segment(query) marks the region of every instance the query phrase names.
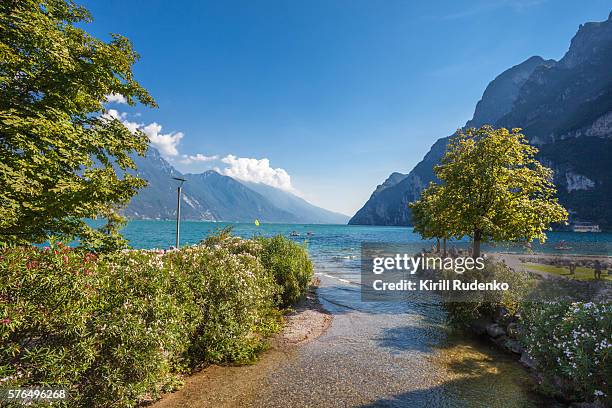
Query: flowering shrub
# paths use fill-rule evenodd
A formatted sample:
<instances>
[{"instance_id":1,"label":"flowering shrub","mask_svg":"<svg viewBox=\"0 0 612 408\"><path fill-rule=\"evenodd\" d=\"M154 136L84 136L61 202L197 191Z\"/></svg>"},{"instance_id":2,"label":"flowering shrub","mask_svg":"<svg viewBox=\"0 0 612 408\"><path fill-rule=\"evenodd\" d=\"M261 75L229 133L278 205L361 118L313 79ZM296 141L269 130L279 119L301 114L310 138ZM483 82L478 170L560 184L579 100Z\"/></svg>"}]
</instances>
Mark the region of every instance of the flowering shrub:
<instances>
[{"instance_id":1,"label":"flowering shrub","mask_svg":"<svg viewBox=\"0 0 612 408\"><path fill-rule=\"evenodd\" d=\"M176 274L167 266L163 255L142 251L130 251L105 257L97 266L100 301L95 318L91 321L96 347L96 357L79 384L84 406L133 406L145 392L154 396L164 389L172 388L177 379L175 373L184 370L183 356L190 344L190 338L195 328L197 312L190 289L182 276Z\"/></svg>"},{"instance_id":2,"label":"flowering shrub","mask_svg":"<svg viewBox=\"0 0 612 408\"><path fill-rule=\"evenodd\" d=\"M263 346L261 338L278 329L278 314L275 310L273 301L278 289L270 273L263 268L257 257L246 251L236 251L238 245L244 245L251 249L257 248L257 243L233 238L213 246L200 246L169 253L165 258L170 270L179 275L183 275L192 295L191 299L197 312L194 318L195 329L190 342L189 357L192 365L214 362L247 362L253 360L256 354Z\"/></svg>"},{"instance_id":3,"label":"flowering shrub","mask_svg":"<svg viewBox=\"0 0 612 408\"><path fill-rule=\"evenodd\" d=\"M550 390L560 391L566 396L570 396L577 400L588 401L596 400L611 402L609 383L612 377L612 305L607 304L557 302L559 303L527 303L522 309L522 323L525 329L522 341L529 356L534 359L544 376L545 384Z\"/></svg>"},{"instance_id":4,"label":"flowering shrub","mask_svg":"<svg viewBox=\"0 0 612 408\"><path fill-rule=\"evenodd\" d=\"M260 257L264 267L272 272L277 283L281 288L278 304L284 308L298 301L307 289L313 276L313 266L308 256L306 249L298 244L280 235L270 238L259 238L258 240L262 247Z\"/></svg>"},{"instance_id":5,"label":"flowering shrub","mask_svg":"<svg viewBox=\"0 0 612 408\"><path fill-rule=\"evenodd\" d=\"M77 252L61 244L50 248L22 247L0 251L0 385L54 384L60 386L70 386L79 382L96 359L96 342L92 325L98 312L100 300L99 287L99 276L96 272L97 259L95 255Z\"/></svg>"},{"instance_id":6,"label":"flowering shrub","mask_svg":"<svg viewBox=\"0 0 612 408\"><path fill-rule=\"evenodd\" d=\"M443 277L450 280L457 279L463 282L471 282L475 280L482 282L498 281L508 283L509 287L508 291L446 291L442 292L443 304L448 313L448 320L454 325L460 327L467 327L476 320L485 317L491 317L500 308L505 309L510 316L517 313L521 302L530 292L535 284L534 280L524 273L511 270L508 266L498 262L486 261L484 270L469 270L462 274L458 274L453 271L444 271Z\"/></svg>"},{"instance_id":7,"label":"flowering shrub","mask_svg":"<svg viewBox=\"0 0 612 408\"><path fill-rule=\"evenodd\" d=\"M265 267L261 260L266 240L248 240L227 236L217 236L200 245L175 251L125 251L99 256L57 244L47 248L25 247L0 249L0 386L19 386L52 385L70 388L71 398L67 405L93 407L128 407L177 386L177 374L195 367L213 363L252 361L265 344L264 338L279 328L279 311L274 307L283 289L277 284L272 270ZM269 248L265 256L273 256L273 249Z\"/></svg>"}]
</instances>

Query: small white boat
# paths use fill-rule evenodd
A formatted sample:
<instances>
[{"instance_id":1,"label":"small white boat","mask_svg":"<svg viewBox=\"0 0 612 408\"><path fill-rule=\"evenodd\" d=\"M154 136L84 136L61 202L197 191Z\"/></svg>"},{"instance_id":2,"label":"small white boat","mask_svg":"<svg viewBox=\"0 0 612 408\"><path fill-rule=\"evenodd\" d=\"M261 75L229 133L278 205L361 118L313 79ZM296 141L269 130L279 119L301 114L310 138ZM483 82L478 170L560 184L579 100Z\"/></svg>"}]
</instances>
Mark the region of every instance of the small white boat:
<instances>
[{"instance_id":1,"label":"small white boat","mask_svg":"<svg viewBox=\"0 0 612 408\"><path fill-rule=\"evenodd\" d=\"M572 247L568 245L565 241L561 241L555 245L554 248L557 250L568 250L572 249Z\"/></svg>"},{"instance_id":2,"label":"small white boat","mask_svg":"<svg viewBox=\"0 0 612 408\"><path fill-rule=\"evenodd\" d=\"M294 237L298 237L301 235L296 231L295 230L291 232L290 235L290 236Z\"/></svg>"}]
</instances>

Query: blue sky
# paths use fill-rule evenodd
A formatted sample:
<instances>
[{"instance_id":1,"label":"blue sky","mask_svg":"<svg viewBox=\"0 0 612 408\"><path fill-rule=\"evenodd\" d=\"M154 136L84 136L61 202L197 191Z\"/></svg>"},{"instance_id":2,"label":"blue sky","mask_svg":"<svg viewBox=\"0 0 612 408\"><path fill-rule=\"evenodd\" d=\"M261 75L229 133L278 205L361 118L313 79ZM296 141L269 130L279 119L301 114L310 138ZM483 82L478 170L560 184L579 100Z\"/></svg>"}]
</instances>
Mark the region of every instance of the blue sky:
<instances>
[{"instance_id":1,"label":"blue sky","mask_svg":"<svg viewBox=\"0 0 612 408\"><path fill-rule=\"evenodd\" d=\"M104 39L112 32L127 36L142 57L135 67L136 78L148 89L160 106L156 109L109 104L126 121L149 126L148 133L180 171L198 172L213 168L243 179L258 180L293 190L315 204L351 215L362 206L376 186L393 171L408 172L418 163L434 141L452 133L469 119L487 84L504 70L534 55L560 59L581 22L606 20L611 8L608 1L426 1L358 0L290 1L164 1L91 0L78 2L91 10L95 21L86 30Z\"/></svg>"}]
</instances>

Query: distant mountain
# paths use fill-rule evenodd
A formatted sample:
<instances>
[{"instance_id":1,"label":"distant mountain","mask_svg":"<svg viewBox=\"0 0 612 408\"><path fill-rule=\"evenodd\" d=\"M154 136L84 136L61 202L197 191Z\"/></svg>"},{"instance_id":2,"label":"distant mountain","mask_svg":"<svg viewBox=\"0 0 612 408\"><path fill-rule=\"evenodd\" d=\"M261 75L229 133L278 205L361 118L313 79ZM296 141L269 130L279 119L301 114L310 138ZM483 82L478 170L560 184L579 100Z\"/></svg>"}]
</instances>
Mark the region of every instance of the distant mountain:
<instances>
[{"instance_id":1,"label":"distant mountain","mask_svg":"<svg viewBox=\"0 0 612 408\"><path fill-rule=\"evenodd\" d=\"M540 149L539 159L554 170L560 202L569 209L573 219L595 222L608 229L612 228L612 169L610 165L612 161L612 12L607 21L586 23L580 27L564 57L559 61L545 60L540 57L532 57L501 74L489 84L477 105L472 119L466 123L466 127L478 127L484 124L509 128L520 127L531 142ZM435 142L431 149L407 176L385 188L378 186L368 201L350 220L348 224L389 225L410 225L411 221L408 203L418 198L423 188L436 179L432 167L439 162L444 153L448 141L446 137Z\"/></svg>"},{"instance_id":2,"label":"distant mountain","mask_svg":"<svg viewBox=\"0 0 612 408\"><path fill-rule=\"evenodd\" d=\"M130 219L172 219L176 218L177 182L172 177L181 177L187 180L183 186L181 213L183 219L196 220L242 222L251 222L255 219L265 222L294 223L346 223L348 217L319 208L294 195L266 185L242 182L210 170L200 174L182 174L166 161L155 148L150 147L145 157L134 156L138 176L148 181L148 185L135 196L123 213Z\"/></svg>"},{"instance_id":3,"label":"distant mountain","mask_svg":"<svg viewBox=\"0 0 612 408\"><path fill-rule=\"evenodd\" d=\"M300 223L331 224L346 224L350 217L345 215L327 210L316 206L293 194L277 188L265 184L240 181L246 186L252 190L259 193L273 203L277 207L281 209L297 216Z\"/></svg>"}]
</instances>

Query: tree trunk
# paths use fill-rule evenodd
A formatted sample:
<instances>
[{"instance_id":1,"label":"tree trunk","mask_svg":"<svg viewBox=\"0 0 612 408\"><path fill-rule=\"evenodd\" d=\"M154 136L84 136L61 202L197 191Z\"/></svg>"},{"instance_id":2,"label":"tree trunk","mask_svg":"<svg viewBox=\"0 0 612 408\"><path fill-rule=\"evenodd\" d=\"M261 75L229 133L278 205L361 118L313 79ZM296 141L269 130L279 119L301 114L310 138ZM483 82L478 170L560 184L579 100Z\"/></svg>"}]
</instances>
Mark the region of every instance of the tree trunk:
<instances>
[{"instance_id":1,"label":"tree trunk","mask_svg":"<svg viewBox=\"0 0 612 408\"><path fill-rule=\"evenodd\" d=\"M447 241L446 237L444 238L443 239L443 257L445 258L447 255Z\"/></svg>"},{"instance_id":2,"label":"tree trunk","mask_svg":"<svg viewBox=\"0 0 612 408\"><path fill-rule=\"evenodd\" d=\"M482 237L482 233L479 229L475 229L474 232L473 243L472 258L476 258L480 257L480 246Z\"/></svg>"},{"instance_id":3,"label":"tree trunk","mask_svg":"<svg viewBox=\"0 0 612 408\"><path fill-rule=\"evenodd\" d=\"M436 253L439 253L440 251L440 239L438 238L436 238Z\"/></svg>"}]
</instances>

